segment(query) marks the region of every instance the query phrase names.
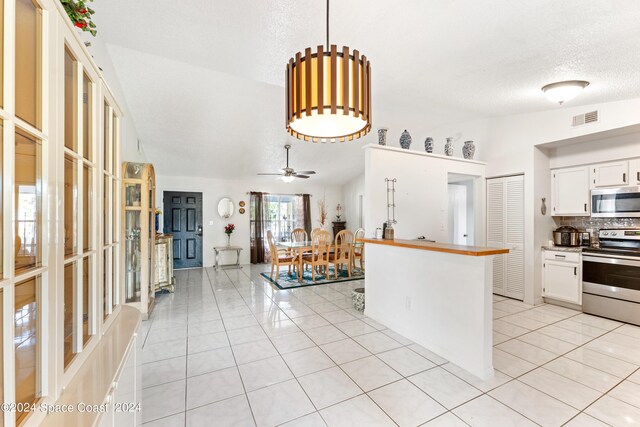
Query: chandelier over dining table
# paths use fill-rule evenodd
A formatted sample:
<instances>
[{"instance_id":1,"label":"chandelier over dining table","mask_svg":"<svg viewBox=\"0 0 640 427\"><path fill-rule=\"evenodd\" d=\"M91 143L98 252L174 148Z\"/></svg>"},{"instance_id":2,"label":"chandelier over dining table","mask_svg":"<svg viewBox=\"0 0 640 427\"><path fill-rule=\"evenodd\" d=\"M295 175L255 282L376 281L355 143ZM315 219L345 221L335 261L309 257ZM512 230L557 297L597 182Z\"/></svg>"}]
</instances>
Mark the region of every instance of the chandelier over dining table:
<instances>
[{"instance_id":1,"label":"chandelier over dining table","mask_svg":"<svg viewBox=\"0 0 640 427\"><path fill-rule=\"evenodd\" d=\"M356 49L352 51L344 45L340 51L337 46L329 44L329 0L327 0L326 13L326 46L319 45L315 50L308 48L303 52L298 52L288 62L285 73L286 109L286 129L292 136L306 141L321 142L333 142L357 139L367 134L371 128L371 69L369 60Z\"/></svg>"}]
</instances>

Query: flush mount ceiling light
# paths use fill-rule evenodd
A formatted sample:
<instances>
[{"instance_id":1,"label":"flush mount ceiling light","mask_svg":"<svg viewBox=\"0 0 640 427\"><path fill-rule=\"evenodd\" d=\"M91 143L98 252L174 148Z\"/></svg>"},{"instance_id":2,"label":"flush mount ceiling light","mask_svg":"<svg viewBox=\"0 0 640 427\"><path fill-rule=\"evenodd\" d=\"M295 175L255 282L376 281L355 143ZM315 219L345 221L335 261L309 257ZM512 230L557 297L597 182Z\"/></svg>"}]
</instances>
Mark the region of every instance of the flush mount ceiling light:
<instances>
[{"instance_id":1,"label":"flush mount ceiling light","mask_svg":"<svg viewBox=\"0 0 640 427\"><path fill-rule=\"evenodd\" d=\"M371 128L371 70L369 60L357 50L350 51L345 45L339 52L336 45L329 45L329 0L327 0L326 15L326 49L320 44L314 52L310 47L296 54L288 62L285 73L286 107L286 129L294 137L307 141L333 142L357 139L367 134Z\"/></svg>"},{"instance_id":2,"label":"flush mount ceiling light","mask_svg":"<svg viewBox=\"0 0 640 427\"><path fill-rule=\"evenodd\" d=\"M542 90L547 98L553 102L557 102L561 105L565 102L575 98L583 89L589 85L589 81L575 80L571 80L569 81L565 81L548 84L542 87Z\"/></svg>"}]
</instances>

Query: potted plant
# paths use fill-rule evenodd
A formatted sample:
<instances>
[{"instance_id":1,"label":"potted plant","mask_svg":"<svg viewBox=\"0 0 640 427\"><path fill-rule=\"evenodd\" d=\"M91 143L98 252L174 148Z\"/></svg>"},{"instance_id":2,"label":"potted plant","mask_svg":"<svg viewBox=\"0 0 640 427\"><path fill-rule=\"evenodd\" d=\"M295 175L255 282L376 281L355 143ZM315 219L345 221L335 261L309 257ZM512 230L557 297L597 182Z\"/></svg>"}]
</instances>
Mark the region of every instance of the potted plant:
<instances>
[{"instance_id":1,"label":"potted plant","mask_svg":"<svg viewBox=\"0 0 640 427\"><path fill-rule=\"evenodd\" d=\"M318 201L319 214L319 217L318 222L319 222L322 229L325 229L325 227L327 220L328 216L326 202L324 198Z\"/></svg>"},{"instance_id":2,"label":"potted plant","mask_svg":"<svg viewBox=\"0 0 640 427\"><path fill-rule=\"evenodd\" d=\"M72 22L75 26L83 31L89 32L94 36L96 36L97 32L95 23L92 20L92 15L96 12L86 5L94 0L60 0L60 1Z\"/></svg>"},{"instance_id":3,"label":"potted plant","mask_svg":"<svg viewBox=\"0 0 640 427\"><path fill-rule=\"evenodd\" d=\"M227 236L227 245L228 247L231 246L230 243L230 237L233 232L235 229L235 225L233 224L228 224L224 227L224 231Z\"/></svg>"}]
</instances>

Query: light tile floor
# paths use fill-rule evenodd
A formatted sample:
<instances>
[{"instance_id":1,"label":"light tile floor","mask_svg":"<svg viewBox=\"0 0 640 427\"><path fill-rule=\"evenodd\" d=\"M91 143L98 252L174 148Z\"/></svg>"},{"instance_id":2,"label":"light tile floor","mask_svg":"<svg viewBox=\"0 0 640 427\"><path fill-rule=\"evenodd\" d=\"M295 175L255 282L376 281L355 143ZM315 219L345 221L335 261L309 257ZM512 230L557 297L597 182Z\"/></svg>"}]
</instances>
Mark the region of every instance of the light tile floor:
<instances>
[{"instance_id":1,"label":"light tile floor","mask_svg":"<svg viewBox=\"0 0 640 427\"><path fill-rule=\"evenodd\" d=\"M143 323L143 420L145 427L202 426L419 426L511 426L515 425L572 426L638 425L640 421L640 328L551 305L532 307L518 301L494 296L494 378L483 381L352 309L351 290L364 284L360 281L278 291L259 276L264 267L245 266L240 270L215 271L211 268L176 271L176 293L159 295L151 319Z\"/></svg>"}]
</instances>

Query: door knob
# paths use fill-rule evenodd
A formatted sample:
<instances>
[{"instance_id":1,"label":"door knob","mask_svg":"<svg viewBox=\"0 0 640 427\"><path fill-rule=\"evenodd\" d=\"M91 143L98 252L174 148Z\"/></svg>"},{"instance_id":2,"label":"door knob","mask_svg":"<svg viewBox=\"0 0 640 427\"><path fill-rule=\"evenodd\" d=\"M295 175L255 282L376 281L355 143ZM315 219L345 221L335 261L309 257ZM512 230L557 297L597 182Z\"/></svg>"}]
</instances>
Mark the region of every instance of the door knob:
<instances>
[{"instance_id":1,"label":"door knob","mask_svg":"<svg viewBox=\"0 0 640 427\"><path fill-rule=\"evenodd\" d=\"M201 236L203 235L203 231L202 226L198 226L197 229L196 236Z\"/></svg>"}]
</instances>

